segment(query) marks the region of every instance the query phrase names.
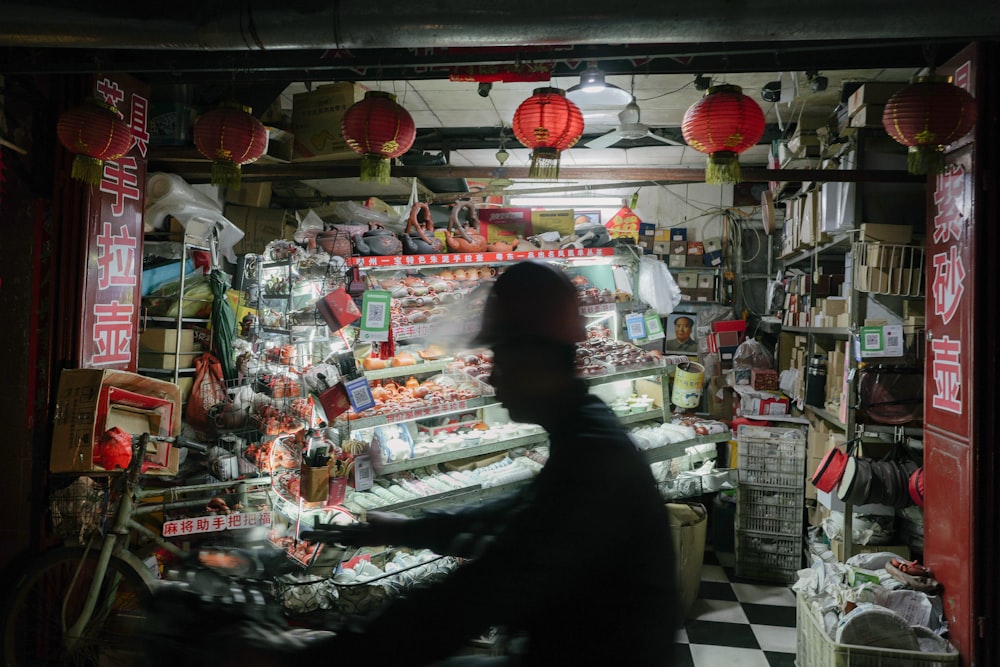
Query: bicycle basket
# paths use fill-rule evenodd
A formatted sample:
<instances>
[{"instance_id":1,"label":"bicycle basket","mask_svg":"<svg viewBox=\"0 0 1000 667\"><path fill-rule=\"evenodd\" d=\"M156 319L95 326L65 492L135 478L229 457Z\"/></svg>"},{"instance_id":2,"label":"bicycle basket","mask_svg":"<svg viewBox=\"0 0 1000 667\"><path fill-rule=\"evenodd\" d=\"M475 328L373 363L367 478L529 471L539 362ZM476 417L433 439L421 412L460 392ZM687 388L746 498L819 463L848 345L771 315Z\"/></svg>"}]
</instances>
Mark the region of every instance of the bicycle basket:
<instances>
[{"instance_id":1,"label":"bicycle basket","mask_svg":"<svg viewBox=\"0 0 1000 667\"><path fill-rule=\"evenodd\" d=\"M50 495L50 511L55 535L63 540L83 542L92 535L102 530L104 518L108 509L106 492L99 483L90 477L80 476L64 488L54 491Z\"/></svg>"}]
</instances>

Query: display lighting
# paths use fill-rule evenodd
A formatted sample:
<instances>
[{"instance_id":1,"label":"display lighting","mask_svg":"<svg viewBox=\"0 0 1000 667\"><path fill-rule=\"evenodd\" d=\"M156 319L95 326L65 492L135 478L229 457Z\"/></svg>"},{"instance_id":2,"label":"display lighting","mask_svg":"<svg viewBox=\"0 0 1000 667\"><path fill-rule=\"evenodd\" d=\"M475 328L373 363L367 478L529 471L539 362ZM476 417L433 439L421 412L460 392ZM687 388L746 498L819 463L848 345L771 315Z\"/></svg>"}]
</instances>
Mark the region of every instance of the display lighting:
<instances>
[{"instance_id":1,"label":"display lighting","mask_svg":"<svg viewBox=\"0 0 1000 667\"><path fill-rule=\"evenodd\" d=\"M591 62L581 75L580 83L569 88L566 92L566 97L581 107L612 107L623 106L629 103L633 97L631 93L613 84L607 83L605 79L605 73L597 67L596 63Z\"/></svg>"}]
</instances>

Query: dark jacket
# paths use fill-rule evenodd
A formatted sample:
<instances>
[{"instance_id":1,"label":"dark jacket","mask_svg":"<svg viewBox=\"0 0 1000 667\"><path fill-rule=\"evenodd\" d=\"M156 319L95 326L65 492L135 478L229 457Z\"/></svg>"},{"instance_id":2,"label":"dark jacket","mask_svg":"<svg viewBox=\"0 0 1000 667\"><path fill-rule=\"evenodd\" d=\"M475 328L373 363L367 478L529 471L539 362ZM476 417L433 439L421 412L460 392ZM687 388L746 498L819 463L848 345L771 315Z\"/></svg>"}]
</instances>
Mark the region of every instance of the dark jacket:
<instances>
[{"instance_id":1,"label":"dark jacket","mask_svg":"<svg viewBox=\"0 0 1000 667\"><path fill-rule=\"evenodd\" d=\"M340 639L346 653L353 642L373 665L417 665L452 655L470 640L496 625L527 635L525 665L669 665L679 611L668 513L646 462L609 408L600 399L582 394L550 435L550 458L538 476L517 495L447 513L438 511L410 521L395 544L429 548L439 553L475 556L442 582L415 591L392 604L359 635Z\"/></svg>"}]
</instances>

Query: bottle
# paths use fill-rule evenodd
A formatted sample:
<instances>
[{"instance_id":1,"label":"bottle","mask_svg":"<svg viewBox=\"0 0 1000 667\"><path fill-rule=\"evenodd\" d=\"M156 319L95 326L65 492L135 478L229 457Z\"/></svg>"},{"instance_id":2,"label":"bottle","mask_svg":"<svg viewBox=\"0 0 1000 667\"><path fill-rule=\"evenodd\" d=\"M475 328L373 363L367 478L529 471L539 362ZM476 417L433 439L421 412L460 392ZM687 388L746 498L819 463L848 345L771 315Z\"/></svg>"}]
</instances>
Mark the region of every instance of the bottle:
<instances>
[{"instance_id":1,"label":"bottle","mask_svg":"<svg viewBox=\"0 0 1000 667\"><path fill-rule=\"evenodd\" d=\"M826 358L822 355L813 355L809 362L807 372L806 380L805 403L816 407L823 408L825 404L827 369Z\"/></svg>"}]
</instances>

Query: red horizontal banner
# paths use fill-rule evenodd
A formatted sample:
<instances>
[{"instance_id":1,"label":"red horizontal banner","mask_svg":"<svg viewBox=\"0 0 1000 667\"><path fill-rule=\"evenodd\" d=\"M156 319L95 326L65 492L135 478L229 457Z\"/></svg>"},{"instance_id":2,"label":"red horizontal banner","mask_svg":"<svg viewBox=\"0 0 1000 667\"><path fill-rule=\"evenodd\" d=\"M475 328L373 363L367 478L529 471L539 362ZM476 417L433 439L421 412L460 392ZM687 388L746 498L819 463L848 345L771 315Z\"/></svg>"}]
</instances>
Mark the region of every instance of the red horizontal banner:
<instances>
[{"instance_id":1,"label":"red horizontal banner","mask_svg":"<svg viewBox=\"0 0 1000 667\"><path fill-rule=\"evenodd\" d=\"M570 249L503 252L463 253L452 253L421 255L405 255L353 257L348 260L349 266L370 267L405 267L471 264L486 264L534 259L564 259L594 257L609 257L614 255L614 248L583 248L579 249L569 248Z\"/></svg>"}]
</instances>

